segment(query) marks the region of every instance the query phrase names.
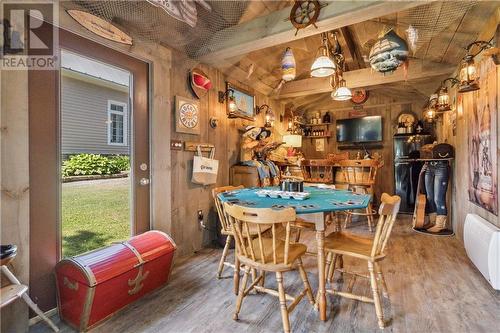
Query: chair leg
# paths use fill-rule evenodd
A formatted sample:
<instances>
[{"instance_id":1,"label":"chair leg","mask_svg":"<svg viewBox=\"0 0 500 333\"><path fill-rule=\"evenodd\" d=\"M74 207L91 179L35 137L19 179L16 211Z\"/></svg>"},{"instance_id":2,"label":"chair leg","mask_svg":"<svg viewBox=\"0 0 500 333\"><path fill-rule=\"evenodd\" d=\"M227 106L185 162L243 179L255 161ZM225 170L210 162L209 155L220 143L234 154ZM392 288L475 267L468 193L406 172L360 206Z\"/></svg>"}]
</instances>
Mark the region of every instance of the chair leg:
<instances>
[{"instance_id":1,"label":"chair leg","mask_svg":"<svg viewBox=\"0 0 500 333\"><path fill-rule=\"evenodd\" d=\"M370 275L370 279L373 297L379 328L383 329L385 325L383 317L383 312L381 304L381 302L378 290L378 286L376 276L374 270L374 265L372 262L368 262L368 268Z\"/></svg>"},{"instance_id":2,"label":"chair leg","mask_svg":"<svg viewBox=\"0 0 500 333\"><path fill-rule=\"evenodd\" d=\"M263 271L261 272L262 278L259 284L261 287L265 287L265 281L266 275L266 271Z\"/></svg>"},{"instance_id":3,"label":"chair leg","mask_svg":"<svg viewBox=\"0 0 500 333\"><path fill-rule=\"evenodd\" d=\"M276 272L276 278L278 285L279 297L281 313L283 325L283 329L285 333L289 333L290 332L290 328L289 319L286 301L285 290L283 282L283 276L282 272Z\"/></svg>"},{"instance_id":4,"label":"chair leg","mask_svg":"<svg viewBox=\"0 0 500 333\"><path fill-rule=\"evenodd\" d=\"M295 234L294 242L297 243L300 241L301 233L301 229L297 228Z\"/></svg>"},{"instance_id":5,"label":"chair leg","mask_svg":"<svg viewBox=\"0 0 500 333\"><path fill-rule=\"evenodd\" d=\"M54 332L59 332L59 328L51 321L31 299L26 292L22 296L23 299L34 312L41 318L51 327Z\"/></svg>"},{"instance_id":6,"label":"chair leg","mask_svg":"<svg viewBox=\"0 0 500 333\"><path fill-rule=\"evenodd\" d=\"M238 295L239 286L240 274L240 263L236 254L236 251L235 254L235 261L234 266L235 264L234 271L233 283L234 285L234 291L235 295Z\"/></svg>"},{"instance_id":7,"label":"chair leg","mask_svg":"<svg viewBox=\"0 0 500 333\"><path fill-rule=\"evenodd\" d=\"M300 259L298 259L298 269L306 291L306 294L309 300L310 304L314 305L315 302L314 299L310 285L309 281L308 280L307 274L304 269L303 266L302 260Z\"/></svg>"},{"instance_id":8,"label":"chair leg","mask_svg":"<svg viewBox=\"0 0 500 333\"><path fill-rule=\"evenodd\" d=\"M217 274L217 278L220 279L221 277L222 272L224 268L224 264L226 260L226 259L229 249L232 237L231 235L227 235L226 241L222 254L219 264Z\"/></svg>"},{"instance_id":9,"label":"chair leg","mask_svg":"<svg viewBox=\"0 0 500 333\"><path fill-rule=\"evenodd\" d=\"M344 229L346 229L348 224L348 223L352 223L352 216L351 211L346 211L346 217L344 223Z\"/></svg>"},{"instance_id":10,"label":"chair leg","mask_svg":"<svg viewBox=\"0 0 500 333\"><path fill-rule=\"evenodd\" d=\"M373 221L373 217L372 212L373 214L371 202L366 209L367 218L368 222L368 227L370 232L372 232L373 228L372 229Z\"/></svg>"},{"instance_id":11,"label":"chair leg","mask_svg":"<svg viewBox=\"0 0 500 333\"><path fill-rule=\"evenodd\" d=\"M388 298L388 294L387 287L384 276L379 263L375 263L375 267L378 277L378 279L381 285L382 289L382 295L387 298Z\"/></svg>"},{"instance_id":12,"label":"chair leg","mask_svg":"<svg viewBox=\"0 0 500 333\"><path fill-rule=\"evenodd\" d=\"M241 289L239 290L237 299L235 312L233 316L233 320L238 320L238 316L240 311L243 299L245 296L245 292L250 272L250 267L246 266L244 269L244 274L242 282Z\"/></svg>"},{"instance_id":13,"label":"chair leg","mask_svg":"<svg viewBox=\"0 0 500 333\"><path fill-rule=\"evenodd\" d=\"M22 294L22 298L32 310L50 326L52 330L56 331L54 332L59 332L59 328L47 317L31 299L27 293L28 292L26 292ZM8 266L1 266L1 271L7 278L10 282L16 285L21 285L21 283L17 278L7 267Z\"/></svg>"},{"instance_id":14,"label":"chair leg","mask_svg":"<svg viewBox=\"0 0 500 333\"><path fill-rule=\"evenodd\" d=\"M333 280L334 274L338 257L338 256L336 253L333 257L332 263L330 267L328 272L328 276L327 280L330 284Z\"/></svg>"}]
</instances>

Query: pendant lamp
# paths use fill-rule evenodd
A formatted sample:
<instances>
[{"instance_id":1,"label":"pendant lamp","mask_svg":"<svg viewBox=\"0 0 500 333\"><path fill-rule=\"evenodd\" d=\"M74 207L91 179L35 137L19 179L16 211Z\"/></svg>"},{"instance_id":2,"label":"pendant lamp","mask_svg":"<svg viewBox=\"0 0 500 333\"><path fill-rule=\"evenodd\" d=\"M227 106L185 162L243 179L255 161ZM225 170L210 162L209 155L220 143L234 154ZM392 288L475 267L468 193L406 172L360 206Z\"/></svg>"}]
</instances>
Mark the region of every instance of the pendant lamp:
<instances>
[{"instance_id":1,"label":"pendant lamp","mask_svg":"<svg viewBox=\"0 0 500 333\"><path fill-rule=\"evenodd\" d=\"M322 33L322 46L318 49L316 57L311 67L310 73L312 77L326 77L331 75L335 73L336 66L334 62L330 56L328 41L326 33Z\"/></svg>"},{"instance_id":2,"label":"pendant lamp","mask_svg":"<svg viewBox=\"0 0 500 333\"><path fill-rule=\"evenodd\" d=\"M347 87L346 88L346 83L344 79L341 79L337 88L332 92L331 96L333 100L340 101L344 101L349 100L352 98L352 94L351 90Z\"/></svg>"}]
</instances>

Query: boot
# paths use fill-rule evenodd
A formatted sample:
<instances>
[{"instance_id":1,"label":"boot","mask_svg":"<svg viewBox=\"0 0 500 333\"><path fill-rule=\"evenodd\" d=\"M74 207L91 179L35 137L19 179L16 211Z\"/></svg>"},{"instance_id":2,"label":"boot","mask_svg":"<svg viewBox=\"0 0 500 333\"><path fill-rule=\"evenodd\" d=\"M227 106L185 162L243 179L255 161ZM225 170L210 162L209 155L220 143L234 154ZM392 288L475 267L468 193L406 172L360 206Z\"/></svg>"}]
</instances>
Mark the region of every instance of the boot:
<instances>
[{"instance_id":1,"label":"boot","mask_svg":"<svg viewBox=\"0 0 500 333\"><path fill-rule=\"evenodd\" d=\"M435 225L436 221L437 213L429 213L428 216L429 217L429 221L428 221L430 225Z\"/></svg>"},{"instance_id":2,"label":"boot","mask_svg":"<svg viewBox=\"0 0 500 333\"><path fill-rule=\"evenodd\" d=\"M446 215L437 215L436 220L436 224L432 227L426 230L429 232L432 233L437 233L445 229L446 229L446 225L447 217Z\"/></svg>"}]
</instances>

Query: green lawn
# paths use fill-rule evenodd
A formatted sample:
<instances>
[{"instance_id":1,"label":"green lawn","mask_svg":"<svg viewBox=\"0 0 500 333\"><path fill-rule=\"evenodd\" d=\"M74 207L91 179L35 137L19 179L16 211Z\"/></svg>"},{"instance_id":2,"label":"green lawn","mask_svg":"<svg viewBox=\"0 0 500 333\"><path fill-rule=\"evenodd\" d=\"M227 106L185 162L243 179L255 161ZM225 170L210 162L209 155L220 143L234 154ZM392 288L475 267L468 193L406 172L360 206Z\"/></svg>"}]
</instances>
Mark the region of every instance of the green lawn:
<instances>
[{"instance_id":1,"label":"green lawn","mask_svg":"<svg viewBox=\"0 0 500 333\"><path fill-rule=\"evenodd\" d=\"M62 226L63 248L63 257L68 257L104 246L116 241L127 239L130 235L130 207L129 178L98 181L88 181L63 184L62 197Z\"/></svg>"}]
</instances>

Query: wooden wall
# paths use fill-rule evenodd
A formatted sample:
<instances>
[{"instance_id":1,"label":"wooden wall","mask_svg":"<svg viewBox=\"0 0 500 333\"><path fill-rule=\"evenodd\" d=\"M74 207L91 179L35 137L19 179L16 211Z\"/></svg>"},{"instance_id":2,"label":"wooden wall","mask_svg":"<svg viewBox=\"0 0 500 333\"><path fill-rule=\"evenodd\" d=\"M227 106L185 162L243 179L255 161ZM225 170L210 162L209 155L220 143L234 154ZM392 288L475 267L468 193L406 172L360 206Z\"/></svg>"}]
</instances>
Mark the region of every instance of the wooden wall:
<instances>
[{"instance_id":1,"label":"wooden wall","mask_svg":"<svg viewBox=\"0 0 500 333\"><path fill-rule=\"evenodd\" d=\"M384 165L378 172L376 182L376 198L380 198L382 192L394 193L394 174L393 135L395 134L397 126L397 119L401 112L412 112L416 114L415 110L419 110L420 104L416 102L398 100L379 95L375 91L370 96L367 102L363 106L362 112L365 112L367 116L382 116L383 120L383 140L380 148L372 149L366 144L367 148L372 154L376 152L383 156ZM315 151L315 139L308 138L303 140L303 146L302 150L307 158L325 158L328 153L349 151L350 158L356 158L357 152L361 151L362 157L364 154L361 148L357 148L342 150L339 149L339 145L336 140L335 121L341 119L351 118L350 112L353 112L353 105L349 102L332 102L332 108L319 110L322 114L329 110L333 124L328 127L331 132L331 137L326 141L324 153ZM312 110L313 113L317 111Z\"/></svg>"},{"instance_id":2,"label":"wooden wall","mask_svg":"<svg viewBox=\"0 0 500 333\"><path fill-rule=\"evenodd\" d=\"M443 141L449 143L455 147L456 153L456 158L453 165L453 173L452 212L453 227L459 239L463 240L463 231L465 218L468 213L476 214L484 218L496 226L500 227L500 218L479 206L469 201L469 161L470 157L468 144L469 132L469 114L476 105L479 94L476 92L462 93L463 103L463 115L457 117L455 134L453 134L452 113L450 112L444 115L440 120L437 127L440 128L439 135ZM490 109L496 113L497 129L496 133L491 133L492 136L496 134L497 144L497 160L499 155L498 147L500 147L500 136L497 134L500 127L500 118L498 114L498 103L500 100L500 66L497 66L497 110ZM497 175L500 175L500 164L492 166L497 169ZM456 88L451 93L456 95ZM500 208L500 199L498 204Z\"/></svg>"},{"instance_id":3,"label":"wooden wall","mask_svg":"<svg viewBox=\"0 0 500 333\"><path fill-rule=\"evenodd\" d=\"M456 150L456 155L453 172L454 183L452 195L452 214L453 228L459 239L463 240L463 231L466 215L469 213L477 214L498 227L500 227L500 220L498 215L495 215L469 201L468 191L469 187L469 149L468 145L469 131L469 114L475 106L479 95L477 91L462 94L463 102L463 114L456 117L456 130L455 134L453 133L452 112L446 113L439 121L437 125L438 135L441 141L447 142L454 146ZM490 40L494 36L492 41L498 46L500 43L500 8L497 8L486 22L484 29L476 40ZM496 113L497 131L490 135L496 135L497 143L497 165L493 165L497 170L497 175L500 175L500 165L498 162L500 155L500 117L498 111L500 103L500 66L497 66L497 109L490 111ZM450 97L457 94L456 88L450 89ZM475 59L477 63L481 61L481 55ZM500 207L500 198L497 206Z\"/></svg>"},{"instance_id":4,"label":"wooden wall","mask_svg":"<svg viewBox=\"0 0 500 333\"><path fill-rule=\"evenodd\" d=\"M243 128L248 125L262 126L264 122L264 114L259 114L255 122L238 119L228 119L226 115L226 105L218 103L218 91L225 91L226 79L220 71L198 63L186 58L181 53L174 53L172 64L172 100L176 96L195 98L188 83L188 73L191 68L198 66L209 76L213 83L213 87L208 94L199 100L201 115L201 135L194 135L175 132L175 107L171 107L172 125L172 139L215 144L216 150L215 158L219 161L219 170L217 184L212 186L201 186L191 182L193 152L171 150L172 167L172 235L179 247L178 252L180 256L196 251L209 244L216 236L216 219L211 192L214 187L229 185L229 168L239 161L239 143ZM256 105L269 104L278 118L283 109L281 104L256 92ZM198 222L197 211L202 210L205 218L204 222L208 229L201 228ZM218 127L214 129L209 126L209 117L217 117L219 121ZM230 83L247 90L254 92L250 86L231 80ZM280 142L280 127L276 125L276 130L272 130L276 139Z\"/></svg>"}]
</instances>

